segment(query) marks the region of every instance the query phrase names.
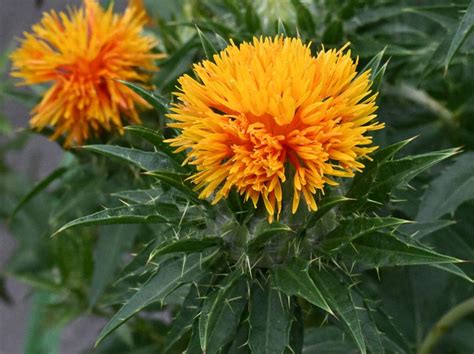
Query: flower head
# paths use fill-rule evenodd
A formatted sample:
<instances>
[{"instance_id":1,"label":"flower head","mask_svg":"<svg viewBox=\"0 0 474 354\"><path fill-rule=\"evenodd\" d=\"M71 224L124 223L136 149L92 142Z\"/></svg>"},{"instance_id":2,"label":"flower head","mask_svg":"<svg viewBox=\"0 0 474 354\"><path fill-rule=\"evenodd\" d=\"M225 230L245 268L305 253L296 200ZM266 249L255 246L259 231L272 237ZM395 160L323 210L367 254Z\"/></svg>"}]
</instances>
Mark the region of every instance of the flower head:
<instances>
[{"instance_id":1,"label":"flower head","mask_svg":"<svg viewBox=\"0 0 474 354\"><path fill-rule=\"evenodd\" d=\"M351 177L365 166L358 160L377 148L368 146L373 140L364 134L369 131L382 128L382 124L375 122L375 95L370 91L371 83L368 71L357 75L356 64L346 49L321 51L314 58L309 47L297 39L279 37L273 38L254 38L253 43L232 44L218 55L214 55L214 62L205 61L193 67L197 80L186 74L179 79L180 91L175 94L179 99L168 116L174 120L169 126L180 129L180 135L168 141L179 151L187 150L187 162L196 166L198 172L191 178L201 191L200 198L207 198L214 194L214 203L225 197L233 187L247 200L251 199L255 207L262 198L271 222L282 211L283 183L291 183L293 192L292 213L296 212L302 195L310 211L317 209L315 193L324 189L325 184L335 185L334 177Z\"/></svg>"},{"instance_id":2,"label":"flower head","mask_svg":"<svg viewBox=\"0 0 474 354\"><path fill-rule=\"evenodd\" d=\"M123 116L133 122L140 122L135 107L147 104L138 95L114 79L120 79L137 82L147 82L151 72L157 70L153 60L161 56L150 52L156 45L156 40L141 33L146 19L145 13L135 7L129 7L123 15L114 14L111 6L107 9L102 9L96 0L84 0L84 4L81 8L58 13L54 11L44 14L42 20L32 28L32 33L25 33L20 46L11 56L13 64L13 76L21 78L26 85L52 83L39 104L33 110L31 126L40 130L46 126L51 126L55 128L53 139L65 133L66 137L65 145L69 145L73 142L81 143L90 136L91 132L97 132L103 129L110 130L114 128L122 130Z\"/></svg>"}]
</instances>

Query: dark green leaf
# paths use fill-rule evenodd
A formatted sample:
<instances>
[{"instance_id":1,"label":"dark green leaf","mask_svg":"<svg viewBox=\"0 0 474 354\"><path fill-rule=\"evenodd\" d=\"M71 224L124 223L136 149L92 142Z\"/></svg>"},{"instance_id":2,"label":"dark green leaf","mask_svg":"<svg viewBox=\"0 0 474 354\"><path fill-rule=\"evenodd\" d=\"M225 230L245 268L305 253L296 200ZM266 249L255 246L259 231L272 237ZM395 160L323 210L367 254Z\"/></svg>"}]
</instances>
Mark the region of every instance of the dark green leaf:
<instances>
[{"instance_id":1,"label":"dark green leaf","mask_svg":"<svg viewBox=\"0 0 474 354\"><path fill-rule=\"evenodd\" d=\"M131 133L141 137L146 140L152 144L160 151L164 153L168 156L180 166L182 162L181 155L179 154L175 154L169 144L168 144L163 141L163 137L160 131L153 129L140 125L129 126L125 127L125 130L131 132Z\"/></svg>"},{"instance_id":2,"label":"dark green leaf","mask_svg":"<svg viewBox=\"0 0 474 354\"><path fill-rule=\"evenodd\" d=\"M127 81L121 80L116 80L125 85L131 89L135 92L157 110L162 111L168 112L170 106L169 101L162 97L156 94L151 91L147 90L139 85Z\"/></svg>"},{"instance_id":3,"label":"dark green leaf","mask_svg":"<svg viewBox=\"0 0 474 354\"><path fill-rule=\"evenodd\" d=\"M437 178L433 180L424 194L420 205L418 214L416 219L420 221L430 221L435 220L447 214L454 214L458 206L465 202L474 198L474 152L468 152L459 156L454 164L450 166Z\"/></svg>"},{"instance_id":4,"label":"dark green leaf","mask_svg":"<svg viewBox=\"0 0 474 354\"><path fill-rule=\"evenodd\" d=\"M420 246L416 246L402 241L398 238L392 235L376 233L361 237L354 241L349 245L340 250L341 257L351 261L356 261L368 266L377 267L390 266L413 265L451 263L461 262L458 259L437 253L427 248Z\"/></svg>"},{"instance_id":5,"label":"dark green leaf","mask_svg":"<svg viewBox=\"0 0 474 354\"><path fill-rule=\"evenodd\" d=\"M323 268L312 267L311 274L316 283L320 284L320 287L322 294L343 324L346 329L350 334L361 353L366 353L366 348L360 322L357 312L356 306L353 302L349 284L341 283L332 272Z\"/></svg>"},{"instance_id":6,"label":"dark green leaf","mask_svg":"<svg viewBox=\"0 0 474 354\"><path fill-rule=\"evenodd\" d=\"M363 236L371 233L377 230L388 228L391 229L399 225L405 224L411 222L406 220L390 217L360 217L353 219L345 219L341 221L340 225L326 236L322 242L320 247L324 250L330 252L334 252L338 250L353 241Z\"/></svg>"},{"instance_id":7,"label":"dark green leaf","mask_svg":"<svg viewBox=\"0 0 474 354\"><path fill-rule=\"evenodd\" d=\"M173 321L172 326L166 338L165 352L171 353L173 348L182 338L184 334L192 329L193 320L197 318L202 307L202 303L211 279L211 275L207 275L192 285L182 305L179 313Z\"/></svg>"},{"instance_id":8,"label":"dark green leaf","mask_svg":"<svg viewBox=\"0 0 474 354\"><path fill-rule=\"evenodd\" d=\"M342 196L334 196L332 197L327 197L323 198L321 202L319 202L317 211L309 215L306 221L305 228L309 229L315 225L315 223L329 211L340 203L351 201L352 199Z\"/></svg>"},{"instance_id":9,"label":"dark green leaf","mask_svg":"<svg viewBox=\"0 0 474 354\"><path fill-rule=\"evenodd\" d=\"M274 283L275 287L289 296L298 296L303 298L309 302L332 314L333 313L320 291L320 285L317 285L309 275L309 270L310 264L302 259L294 258L286 265L277 267L274 273Z\"/></svg>"},{"instance_id":10,"label":"dark green leaf","mask_svg":"<svg viewBox=\"0 0 474 354\"><path fill-rule=\"evenodd\" d=\"M325 354L346 354L354 352L355 348L349 343L344 340L344 335L340 329L334 326L325 325L321 327L313 327L305 330L303 353L308 354L318 353Z\"/></svg>"},{"instance_id":11,"label":"dark green leaf","mask_svg":"<svg viewBox=\"0 0 474 354\"><path fill-rule=\"evenodd\" d=\"M455 53L467 37L471 30L474 25L474 0L471 1L453 37L447 54L444 62L445 70L446 71Z\"/></svg>"},{"instance_id":12,"label":"dark green leaf","mask_svg":"<svg viewBox=\"0 0 474 354\"><path fill-rule=\"evenodd\" d=\"M165 170L174 170L174 165L169 160L168 156L159 152L149 152L131 148L127 148L119 146L105 145L88 145L81 148L107 156L117 158L121 160L132 164L146 171Z\"/></svg>"},{"instance_id":13,"label":"dark green leaf","mask_svg":"<svg viewBox=\"0 0 474 354\"><path fill-rule=\"evenodd\" d=\"M294 232L290 227L286 225L279 222L274 222L270 224L264 221L257 225L254 236L249 242L247 246L249 250L255 250L263 246L267 241L273 237L278 237L278 233L285 233Z\"/></svg>"},{"instance_id":14,"label":"dark green leaf","mask_svg":"<svg viewBox=\"0 0 474 354\"><path fill-rule=\"evenodd\" d=\"M218 237L206 237L202 238L197 238L175 239L170 240L162 243L151 252L148 261L150 261L156 257L165 254L182 252L187 254L192 253L201 252L206 249L211 247L216 246L222 243L222 238Z\"/></svg>"},{"instance_id":15,"label":"dark green leaf","mask_svg":"<svg viewBox=\"0 0 474 354\"><path fill-rule=\"evenodd\" d=\"M249 323L250 327L249 336L249 345L253 353L270 354L281 354L289 344L290 331L291 327L291 315L289 303L290 299L285 295L273 288L270 279L265 286L256 283L252 289L251 296L250 314Z\"/></svg>"},{"instance_id":16,"label":"dark green leaf","mask_svg":"<svg viewBox=\"0 0 474 354\"><path fill-rule=\"evenodd\" d=\"M156 203L152 204L140 204L130 205L114 208L104 210L87 216L81 217L70 222L63 226L52 235L55 236L71 228L81 226L101 225L120 224L158 223L171 223L179 221L180 216L177 208L175 205L162 203Z\"/></svg>"},{"instance_id":17,"label":"dark green leaf","mask_svg":"<svg viewBox=\"0 0 474 354\"><path fill-rule=\"evenodd\" d=\"M154 177L158 179L162 182L174 188L183 194L187 198L195 204L201 204L209 206L209 203L205 200L199 199L198 195L193 189L186 180L190 175L186 175L177 173L169 172L162 170L156 170L147 174Z\"/></svg>"},{"instance_id":18,"label":"dark green leaf","mask_svg":"<svg viewBox=\"0 0 474 354\"><path fill-rule=\"evenodd\" d=\"M208 353L217 353L220 349L231 341L237 330L240 320L241 314L247 302L247 296L248 286L247 281L241 273L237 272L227 276L219 290L208 297L204 301L199 321L199 331L200 345L203 352Z\"/></svg>"},{"instance_id":19,"label":"dark green leaf","mask_svg":"<svg viewBox=\"0 0 474 354\"><path fill-rule=\"evenodd\" d=\"M315 25L310 12L306 7L306 6L301 3L300 0L291 0L292 3L296 10L297 19L297 23L299 30L301 30L311 35L315 34Z\"/></svg>"},{"instance_id":20,"label":"dark green leaf","mask_svg":"<svg viewBox=\"0 0 474 354\"><path fill-rule=\"evenodd\" d=\"M195 254L188 256L184 256L177 259L173 259L161 264L157 274L153 276L142 286L136 292L111 319L102 330L96 342L96 346L106 337L122 324L147 306L155 302L163 301L166 296L183 284L191 282L197 278L202 277L206 261L214 256L213 254L203 259L202 255Z\"/></svg>"}]
</instances>

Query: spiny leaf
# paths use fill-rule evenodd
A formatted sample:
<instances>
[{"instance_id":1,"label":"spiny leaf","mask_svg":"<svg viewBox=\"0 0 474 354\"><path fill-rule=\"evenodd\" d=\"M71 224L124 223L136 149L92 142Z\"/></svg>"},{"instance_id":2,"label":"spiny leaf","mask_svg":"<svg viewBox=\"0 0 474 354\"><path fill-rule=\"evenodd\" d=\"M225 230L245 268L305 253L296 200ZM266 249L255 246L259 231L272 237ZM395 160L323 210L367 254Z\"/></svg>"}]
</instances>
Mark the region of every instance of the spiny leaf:
<instances>
[{"instance_id":1,"label":"spiny leaf","mask_svg":"<svg viewBox=\"0 0 474 354\"><path fill-rule=\"evenodd\" d=\"M403 241L393 235L383 234L375 232L371 234L361 237L339 251L340 256L349 261L356 261L368 266L376 267L391 266L432 264L451 263L461 262L458 259L444 255L418 245L413 245Z\"/></svg>"},{"instance_id":2,"label":"spiny leaf","mask_svg":"<svg viewBox=\"0 0 474 354\"><path fill-rule=\"evenodd\" d=\"M151 252L148 261L150 261L156 257L162 255L172 253L182 252L187 254L192 253L201 252L206 249L215 246L222 244L222 238L218 237L205 237L203 238L197 238L175 239L163 242Z\"/></svg>"},{"instance_id":3,"label":"spiny leaf","mask_svg":"<svg viewBox=\"0 0 474 354\"><path fill-rule=\"evenodd\" d=\"M151 91L147 90L139 85L123 80L116 80L125 85L131 89L135 92L152 106L159 111L163 111L167 112L170 106L169 101L162 97L156 94Z\"/></svg>"},{"instance_id":4,"label":"spiny leaf","mask_svg":"<svg viewBox=\"0 0 474 354\"><path fill-rule=\"evenodd\" d=\"M304 354L323 353L329 353L340 354L353 353L355 349L350 342L346 342L344 334L337 326L326 325L319 327L313 327L305 329L303 352Z\"/></svg>"},{"instance_id":5,"label":"spiny leaf","mask_svg":"<svg viewBox=\"0 0 474 354\"><path fill-rule=\"evenodd\" d=\"M167 353L171 353L171 350L176 343L181 339L185 333L191 330L193 321L199 314L202 306L202 303L210 283L212 275L208 274L191 286L188 294L184 300L178 315L174 319L171 328L166 337L166 342L164 352Z\"/></svg>"},{"instance_id":6,"label":"spiny leaf","mask_svg":"<svg viewBox=\"0 0 474 354\"><path fill-rule=\"evenodd\" d=\"M289 296L298 296L303 298L309 302L332 314L333 313L322 294L319 287L309 275L309 269L310 265L308 262L298 258L294 258L285 265L277 267L273 274L273 276L275 287Z\"/></svg>"},{"instance_id":7,"label":"spiny leaf","mask_svg":"<svg viewBox=\"0 0 474 354\"><path fill-rule=\"evenodd\" d=\"M253 250L257 249L262 246L270 239L275 236L279 233L283 233L294 232L288 225L283 224L279 222L274 222L269 224L265 221L257 225L254 236L249 242L247 246L248 250Z\"/></svg>"},{"instance_id":8,"label":"spiny leaf","mask_svg":"<svg viewBox=\"0 0 474 354\"><path fill-rule=\"evenodd\" d=\"M323 295L331 307L342 322L347 330L350 334L361 353L366 353L366 346L364 341L364 337L359 319L357 313L356 306L353 302L349 284L341 284L333 272L323 268L317 269L316 267L312 267L311 274L316 283L320 284L320 288Z\"/></svg>"},{"instance_id":9,"label":"spiny leaf","mask_svg":"<svg viewBox=\"0 0 474 354\"><path fill-rule=\"evenodd\" d=\"M136 125L132 126L128 126L124 129L146 140L152 144L160 151L164 153L177 163L178 166L181 167L182 160L182 156L179 154L175 154L169 144L165 143L162 135L160 131L153 129L140 125Z\"/></svg>"},{"instance_id":10,"label":"spiny leaf","mask_svg":"<svg viewBox=\"0 0 474 354\"><path fill-rule=\"evenodd\" d=\"M334 252L351 242L363 236L384 228L393 228L411 221L390 217L359 217L354 219L346 219L342 220L339 226L328 234L323 240L320 247L324 250L330 252Z\"/></svg>"},{"instance_id":11,"label":"spiny leaf","mask_svg":"<svg viewBox=\"0 0 474 354\"><path fill-rule=\"evenodd\" d=\"M329 211L340 203L350 201L353 199L342 196L333 196L331 197L327 197L323 198L321 202L318 205L318 210L315 212L309 215L304 226L308 229L314 226L317 221L322 217Z\"/></svg>"},{"instance_id":12,"label":"spiny leaf","mask_svg":"<svg viewBox=\"0 0 474 354\"><path fill-rule=\"evenodd\" d=\"M45 189L54 181L62 176L67 170L64 166L55 170L35 185L18 203L11 214L12 219L20 209L27 203L37 195Z\"/></svg>"},{"instance_id":13,"label":"spiny leaf","mask_svg":"<svg viewBox=\"0 0 474 354\"><path fill-rule=\"evenodd\" d=\"M455 53L467 37L471 30L474 25L474 0L471 1L453 37L447 54L444 63L445 71L447 71L449 65Z\"/></svg>"},{"instance_id":14,"label":"spiny leaf","mask_svg":"<svg viewBox=\"0 0 474 354\"><path fill-rule=\"evenodd\" d=\"M435 232L454 224L456 222L452 220L437 220L432 222L416 222L408 224L402 225L398 229L398 231L406 235L407 235L416 240L419 240L428 235Z\"/></svg>"},{"instance_id":15,"label":"spiny leaf","mask_svg":"<svg viewBox=\"0 0 474 354\"><path fill-rule=\"evenodd\" d=\"M195 204L200 204L204 205L209 206L209 203L205 200L200 199L196 193L192 188L185 180L190 176L186 175L177 173L169 172L162 170L156 170L146 174L156 178L168 185L174 188L183 194L187 198Z\"/></svg>"},{"instance_id":16,"label":"spiny leaf","mask_svg":"<svg viewBox=\"0 0 474 354\"><path fill-rule=\"evenodd\" d=\"M165 170L174 170L174 164L170 163L169 159L165 154L158 152L149 152L131 148L127 148L119 146L105 145L88 145L81 148L102 154L103 155L120 159L123 161L130 163L146 171Z\"/></svg>"},{"instance_id":17,"label":"spiny leaf","mask_svg":"<svg viewBox=\"0 0 474 354\"><path fill-rule=\"evenodd\" d=\"M381 62L386 50L386 46L385 48L375 55L367 64L362 70L361 73L371 70L371 75L370 77L372 81L373 79L379 69Z\"/></svg>"},{"instance_id":18,"label":"spiny leaf","mask_svg":"<svg viewBox=\"0 0 474 354\"><path fill-rule=\"evenodd\" d=\"M268 280L263 286L259 284L255 284L252 289L251 296L250 312L249 323L250 327L249 336L249 345L252 353L273 354L283 353L285 349L289 344L291 324L291 315L288 297L272 287L271 280Z\"/></svg>"},{"instance_id":19,"label":"spiny leaf","mask_svg":"<svg viewBox=\"0 0 474 354\"><path fill-rule=\"evenodd\" d=\"M164 202L168 202L172 200L167 200L163 193L162 189L149 189L143 190L130 190L117 192L110 194L113 196L120 199L137 204L142 204L153 203L159 199Z\"/></svg>"},{"instance_id":20,"label":"spiny leaf","mask_svg":"<svg viewBox=\"0 0 474 354\"><path fill-rule=\"evenodd\" d=\"M197 254L192 255L170 260L160 265L158 273L150 278L144 285L140 287L137 291L122 307L112 318L101 331L95 345L96 346L117 328L137 313L152 303L164 300L167 295L183 284L191 282L195 279L201 277L205 272L204 268L207 261L215 255L213 253L205 258Z\"/></svg>"},{"instance_id":21,"label":"spiny leaf","mask_svg":"<svg viewBox=\"0 0 474 354\"><path fill-rule=\"evenodd\" d=\"M247 281L243 275L238 271L227 276L224 282L219 290L205 299L199 319L199 331L200 345L203 352L211 354L216 353L224 346L229 343L236 332L240 320L240 316L247 302Z\"/></svg>"},{"instance_id":22,"label":"spiny leaf","mask_svg":"<svg viewBox=\"0 0 474 354\"><path fill-rule=\"evenodd\" d=\"M154 203L152 204L137 204L108 209L86 216L74 220L68 223L63 226L52 235L55 236L71 228L82 226L120 224L159 223L169 223L178 222L180 217L179 210L175 205L162 203Z\"/></svg>"},{"instance_id":23,"label":"spiny leaf","mask_svg":"<svg viewBox=\"0 0 474 354\"><path fill-rule=\"evenodd\" d=\"M420 221L429 221L434 220L448 214L453 214L457 208L459 206L466 201L474 199L474 152L467 152L458 157L455 163L450 166L437 178L433 180L424 194L420 205L418 214L416 219Z\"/></svg>"}]
</instances>

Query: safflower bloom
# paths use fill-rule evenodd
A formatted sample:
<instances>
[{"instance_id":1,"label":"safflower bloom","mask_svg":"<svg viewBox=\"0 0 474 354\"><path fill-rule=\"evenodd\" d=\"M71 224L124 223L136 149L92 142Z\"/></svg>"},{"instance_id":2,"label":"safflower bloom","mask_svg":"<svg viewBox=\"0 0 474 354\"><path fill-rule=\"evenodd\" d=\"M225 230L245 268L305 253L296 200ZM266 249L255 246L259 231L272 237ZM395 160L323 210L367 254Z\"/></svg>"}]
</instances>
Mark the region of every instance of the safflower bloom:
<instances>
[{"instance_id":1,"label":"safflower bloom","mask_svg":"<svg viewBox=\"0 0 474 354\"><path fill-rule=\"evenodd\" d=\"M251 199L255 207L261 197L267 210L270 222L281 213L283 197L282 183L292 183L292 213L296 212L302 195L310 211L318 210L314 195L319 191L323 192L325 184L336 185L332 177L351 177L365 166L358 160L378 148L369 146L373 141L365 132L382 128L383 124L375 123L376 95L370 91L369 71L356 75L357 60L351 60L351 53L345 47L339 50L321 50L316 57L312 56L309 45L304 45L300 39L277 36L276 38L254 38L252 43L244 43L238 46L233 43L213 58L214 62L207 60L193 66L198 80L184 74L179 80L180 90L174 94L179 99L168 116L175 121L168 125L179 130L181 134L167 141L179 151L187 150L187 158L185 162L196 166L198 172L191 177L202 198L213 196L214 203L227 196L233 187L247 200Z\"/></svg>"},{"instance_id":2,"label":"safflower bloom","mask_svg":"<svg viewBox=\"0 0 474 354\"><path fill-rule=\"evenodd\" d=\"M55 132L51 138L55 139L64 134L66 136L65 145L70 145L74 142L80 144L92 134L104 129L108 131L115 129L122 132L124 118L135 123L140 121L137 111L137 106L146 106L146 102L130 89L114 79L121 79L134 82L145 83L149 80L151 72L158 70L153 61L162 56L151 52L157 43L153 38L142 34L143 25L147 22L145 12L135 7L128 7L122 15L114 14L111 6L107 9L102 9L96 0L85 0L82 8L70 10L66 13L53 11L44 14L40 22L32 27L32 33L25 33L20 47L11 54L13 70L12 75L22 79L22 84L28 85L52 83L32 112L31 126L39 130L47 126L55 127Z\"/></svg>"}]
</instances>

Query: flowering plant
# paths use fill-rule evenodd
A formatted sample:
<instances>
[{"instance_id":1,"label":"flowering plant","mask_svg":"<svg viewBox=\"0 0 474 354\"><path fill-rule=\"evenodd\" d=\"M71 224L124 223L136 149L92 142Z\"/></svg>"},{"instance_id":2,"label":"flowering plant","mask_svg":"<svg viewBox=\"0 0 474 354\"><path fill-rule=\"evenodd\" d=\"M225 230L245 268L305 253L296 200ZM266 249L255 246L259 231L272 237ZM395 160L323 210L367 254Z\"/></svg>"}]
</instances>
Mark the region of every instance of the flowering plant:
<instances>
[{"instance_id":1,"label":"flowering plant","mask_svg":"<svg viewBox=\"0 0 474 354\"><path fill-rule=\"evenodd\" d=\"M50 314L50 325L38 332L42 340L76 316L87 312L107 319L95 343L98 352L135 351L205 353L306 353L321 352L394 353L429 352L437 345L445 351L467 349L471 339L440 338L439 326L449 326L472 311L472 267L472 247L460 251L447 246L450 242L472 244L465 231L472 221L465 217L472 208L472 154L469 150L470 127L422 90L409 82L416 76L436 83L442 74L436 56L420 69L421 50L416 51L379 23L389 8L411 34L405 12L440 20L435 10L455 9L461 5L427 7L388 7L382 2L373 8L361 1L338 8L328 2L311 4L301 1L286 2L275 19L271 10L277 5L269 1L239 7L237 1L170 4L168 17L151 1L131 1L122 15L94 0L85 0L80 8L64 13L48 12L11 54L13 74L25 84L48 84L32 111L31 128L44 131L65 147L66 161L26 194L12 193L9 211L12 233L27 241L25 223L43 215L33 229L41 234L35 243L24 242L9 268L9 274L30 282L45 298L42 309ZM431 294L405 294L433 281L440 281L452 300L446 302L441 291L432 293L442 310L454 309L436 325L437 317L413 325L411 318L431 310L412 303ZM427 152L417 141L427 144L427 136L421 131L399 126L406 120L422 121L427 111L455 136L443 141L439 132ZM454 35L444 64L459 73L459 85L469 85L461 71L472 66L452 60L474 8L471 4ZM421 21L420 29L430 34L431 26ZM426 111L418 112L407 101L420 105ZM456 184L454 193L447 192L449 184ZM417 139L410 138L414 131L422 135ZM34 256L22 259L22 251ZM318 13L328 13L324 22ZM472 319L462 325L472 328ZM444 164L452 168L435 170Z\"/></svg>"}]
</instances>

